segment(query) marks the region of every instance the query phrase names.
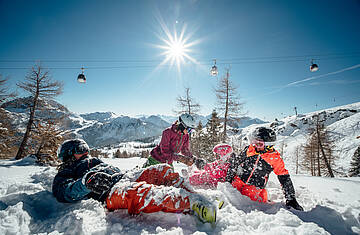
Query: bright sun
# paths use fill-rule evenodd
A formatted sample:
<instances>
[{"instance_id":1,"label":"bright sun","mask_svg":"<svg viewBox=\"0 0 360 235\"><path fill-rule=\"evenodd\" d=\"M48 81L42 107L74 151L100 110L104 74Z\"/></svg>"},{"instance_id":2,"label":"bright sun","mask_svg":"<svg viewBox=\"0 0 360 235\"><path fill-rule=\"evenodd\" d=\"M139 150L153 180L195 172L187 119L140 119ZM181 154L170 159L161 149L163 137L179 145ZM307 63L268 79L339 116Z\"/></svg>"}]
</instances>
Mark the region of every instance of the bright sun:
<instances>
[{"instance_id":1,"label":"bright sun","mask_svg":"<svg viewBox=\"0 0 360 235\"><path fill-rule=\"evenodd\" d=\"M159 66L164 65L168 63L172 66L176 65L178 72L181 72L181 64L185 63L187 60L192 62L197 63L195 59L190 56L191 51L190 47L194 46L196 44L200 42L198 41L189 42L190 36L185 36L186 25L184 25L179 36L176 30L172 33L170 31L162 20L160 23L162 30L165 34L165 37L159 37L164 43L164 45L155 45L165 51L161 54L166 56Z\"/></svg>"}]
</instances>

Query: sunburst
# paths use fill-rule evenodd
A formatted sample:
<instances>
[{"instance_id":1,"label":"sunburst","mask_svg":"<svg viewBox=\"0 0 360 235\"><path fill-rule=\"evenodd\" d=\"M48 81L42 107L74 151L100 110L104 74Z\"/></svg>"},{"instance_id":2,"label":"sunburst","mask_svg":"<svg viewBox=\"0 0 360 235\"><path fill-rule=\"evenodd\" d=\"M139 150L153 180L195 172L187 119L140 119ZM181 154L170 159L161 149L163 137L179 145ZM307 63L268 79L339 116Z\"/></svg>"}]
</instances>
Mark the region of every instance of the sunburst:
<instances>
[{"instance_id":1,"label":"sunburst","mask_svg":"<svg viewBox=\"0 0 360 235\"><path fill-rule=\"evenodd\" d=\"M160 54L165 57L159 66L161 66L169 63L170 67L176 65L178 72L181 73L181 65L189 61L196 64L198 62L194 58L190 56L191 52L194 51L190 48L192 47L200 42L199 40L190 41L192 34L186 32L186 25L184 24L179 34L175 28L174 32L171 32L162 20L159 20L161 27L163 36L158 36L160 40L165 43L162 45L155 45L165 51Z\"/></svg>"}]
</instances>

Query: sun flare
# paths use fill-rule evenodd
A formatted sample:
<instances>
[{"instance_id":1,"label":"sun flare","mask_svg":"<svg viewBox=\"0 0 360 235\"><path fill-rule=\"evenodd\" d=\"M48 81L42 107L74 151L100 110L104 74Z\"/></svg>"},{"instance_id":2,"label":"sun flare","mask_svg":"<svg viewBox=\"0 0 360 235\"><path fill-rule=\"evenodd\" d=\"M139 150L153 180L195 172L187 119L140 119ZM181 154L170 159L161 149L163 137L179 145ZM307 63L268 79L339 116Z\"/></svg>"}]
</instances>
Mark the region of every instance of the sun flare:
<instances>
[{"instance_id":1,"label":"sun flare","mask_svg":"<svg viewBox=\"0 0 360 235\"><path fill-rule=\"evenodd\" d=\"M171 33L170 31L163 21L160 21L161 28L164 36L158 36L160 40L165 44L161 45L156 45L157 47L162 49L164 51L160 54L165 57L159 66L169 64L171 68L172 66L176 65L177 69L180 74L181 71L181 65L187 62L198 63L195 59L190 56L191 51L192 53L191 47L200 42L198 41L191 41L190 43L190 38L191 34L185 35L186 25L183 26L180 33L175 30Z\"/></svg>"}]
</instances>

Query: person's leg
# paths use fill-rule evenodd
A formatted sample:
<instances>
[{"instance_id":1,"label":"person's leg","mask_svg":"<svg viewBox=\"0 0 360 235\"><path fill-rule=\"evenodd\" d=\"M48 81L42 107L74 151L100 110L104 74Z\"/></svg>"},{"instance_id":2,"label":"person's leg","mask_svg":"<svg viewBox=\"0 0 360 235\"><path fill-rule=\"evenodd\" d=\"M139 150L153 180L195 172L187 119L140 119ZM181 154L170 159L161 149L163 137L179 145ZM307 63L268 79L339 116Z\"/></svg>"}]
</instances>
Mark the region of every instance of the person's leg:
<instances>
[{"instance_id":1,"label":"person's leg","mask_svg":"<svg viewBox=\"0 0 360 235\"><path fill-rule=\"evenodd\" d=\"M203 222L210 222L212 223L216 221L216 207L207 199L203 196L194 192L188 184L184 183L184 179L180 177L178 173L174 173L173 169L167 164L161 164L128 172L124 176L124 178L115 185L112 191L113 193L107 198L106 202L108 210L123 209L128 208L129 214L138 214L142 212L148 213L160 211L169 212L185 212L191 208Z\"/></svg>"},{"instance_id":2,"label":"person's leg","mask_svg":"<svg viewBox=\"0 0 360 235\"><path fill-rule=\"evenodd\" d=\"M166 164L158 164L149 167L140 169L136 172L132 172L132 174L136 176L134 178L133 176L131 181L134 181L139 182L144 181L149 184L169 186L173 186L178 188L182 188L190 192L194 192L194 191L190 185L184 181L184 180L179 174L174 172L174 170L170 165Z\"/></svg>"},{"instance_id":3,"label":"person's leg","mask_svg":"<svg viewBox=\"0 0 360 235\"><path fill-rule=\"evenodd\" d=\"M158 164L162 164L162 163L158 161L151 156L150 155L145 163L144 162L143 168L144 168L154 165Z\"/></svg>"},{"instance_id":4,"label":"person's leg","mask_svg":"<svg viewBox=\"0 0 360 235\"><path fill-rule=\"evenodd\" d=\"M260 189L252 185L248 185L246 184L237 177L234 178L236 179L232 182L232 186L236 188L242 195L248 196L251 200L266 203L267 201L267 193L266 189Z\"/></svg>"},{"instance_id":5,"label":"person's leg","mask_svg":"<svg viewBox=\"0 0 360 235\"><path fill-rule=\"evenodd\" d=\"M128 181L124 182L120 182L113 187L113 192L106 200L107 207L109 210L124 209L128 209L129 214L139 214L140 212L149 213L161 211L168 212L183 212L190 209L190 198L189 200L190 193L185 190L172 187L159 186L148 184L144 182L131 182Z\"/></svg>"}]
</instances>

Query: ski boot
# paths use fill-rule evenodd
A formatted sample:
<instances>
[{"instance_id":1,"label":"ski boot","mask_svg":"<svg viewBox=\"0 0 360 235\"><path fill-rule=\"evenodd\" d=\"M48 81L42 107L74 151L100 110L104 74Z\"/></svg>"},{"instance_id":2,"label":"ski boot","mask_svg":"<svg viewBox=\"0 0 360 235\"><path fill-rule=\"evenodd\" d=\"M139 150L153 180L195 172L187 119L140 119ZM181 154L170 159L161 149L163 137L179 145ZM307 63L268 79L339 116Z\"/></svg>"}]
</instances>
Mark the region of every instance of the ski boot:
<instances>
[{"instance_id":1,"label":"ski boot","mask_svg":"<svg viewBox=\"0 0 360 235\"><path fill-rule=\"evenodd\" d=\"M195 203L192 205L192 209L193 211L203 223L209 222L207 223L215 224L216 220L216 212L217 214L216 208L210 206L206 206L200 203Z\"/></svg>"}]
</instances>

